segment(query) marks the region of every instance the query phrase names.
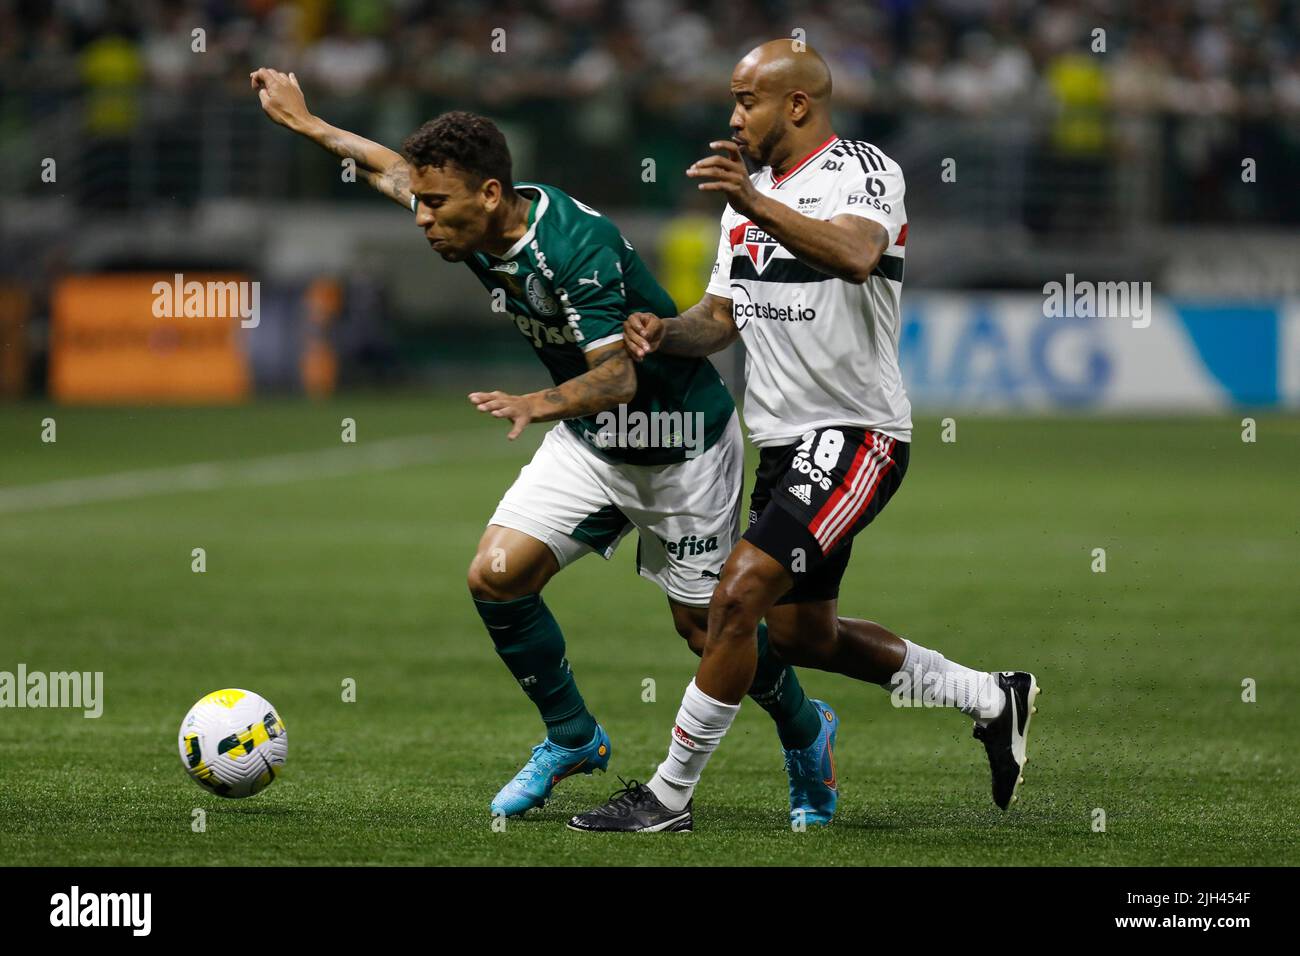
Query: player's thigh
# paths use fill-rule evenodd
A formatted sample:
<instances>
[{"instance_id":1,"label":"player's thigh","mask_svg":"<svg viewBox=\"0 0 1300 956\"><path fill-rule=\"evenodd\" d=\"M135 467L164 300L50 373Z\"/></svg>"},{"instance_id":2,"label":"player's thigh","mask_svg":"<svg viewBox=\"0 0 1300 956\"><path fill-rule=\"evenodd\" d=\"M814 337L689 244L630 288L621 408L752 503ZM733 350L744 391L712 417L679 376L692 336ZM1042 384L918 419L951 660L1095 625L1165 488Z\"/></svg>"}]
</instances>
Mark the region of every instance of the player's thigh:
<instances>
[{"instance_id":1,"label":"player's thigh","mask_svg":"<svg viewBox=\"0 0 1300 956\"><path fill-rule=\"evenodd\" d=\"M489 525L482 535L468 573L468 588L477 599L505 601L540 592L561 567L555 555L546 542L522 531L497 525Z\"/></svg>"},{"instance_id":2,"label":"player's thigh","mask_svg":"<svg viewBox=\"0 0 1300 956\"><path fill-rule=\"evenodd\" d=\"M616 503L638 529L637 573L657 583L673 602L700 608L708 605L730 552L739 538L744 459L743 440L735 417L719 441L696 457L670 466L640 470L625 469L614 483Z\"/></svg>"}]
</instances>

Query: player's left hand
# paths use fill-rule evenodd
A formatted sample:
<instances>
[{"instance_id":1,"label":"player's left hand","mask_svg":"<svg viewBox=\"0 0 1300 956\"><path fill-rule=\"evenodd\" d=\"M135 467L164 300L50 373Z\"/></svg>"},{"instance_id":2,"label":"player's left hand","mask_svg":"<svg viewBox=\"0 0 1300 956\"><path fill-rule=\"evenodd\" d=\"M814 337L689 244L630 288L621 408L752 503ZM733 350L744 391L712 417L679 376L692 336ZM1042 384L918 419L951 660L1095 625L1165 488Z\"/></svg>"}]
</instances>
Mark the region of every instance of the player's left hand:
<instances>
[{"instance_id":1,"label":"player's left hand","mask_svg":"<svg viewBox=\"0 0 1300 956\"><path fill-rule=\"evenodd\" d=\"M512 423L512 427L507 436L510 441L516 439L533 419L533 411L530 399L526 396L511 395L500 391L469 393L468 398L480 412L490 413L493 417L509 419Z\"/></svg>"},{"instance_id":2,"label":"player's left hand","mask_svg":"<svg viewBox=\"0 0 1300 956\"><path fill-rule=\"evenodd\" d=\"M711 180L699 184L700 191L718 191L723 192L734 211L744 214L750 213L759 195L752 185L738 145L730 140L718 140L710 143L709 148L720 151L718 155L700 159L686 170L687 177Z\"/></svg>"}]
</instances>

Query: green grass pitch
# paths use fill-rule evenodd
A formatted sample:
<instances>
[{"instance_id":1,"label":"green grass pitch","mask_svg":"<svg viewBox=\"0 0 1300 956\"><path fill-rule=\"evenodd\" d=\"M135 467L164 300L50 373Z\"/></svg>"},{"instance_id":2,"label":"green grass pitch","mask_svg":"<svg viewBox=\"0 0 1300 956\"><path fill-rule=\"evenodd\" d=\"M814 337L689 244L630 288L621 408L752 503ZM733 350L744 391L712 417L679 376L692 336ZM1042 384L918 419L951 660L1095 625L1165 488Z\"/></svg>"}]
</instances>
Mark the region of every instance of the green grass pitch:
<instances>
[{"instance_id":1,"label":"green grass pitch","mask_svg":"<svg viewBox=\"0 0 1300 956\"><path fill-rule=\"evenodd\" d=\"M1295 832L1300 536L1300 419L1260 416L1257 443L1242 443L1240 416L1159 420L958 418L956 443L943 444L937 419L918 420L910 473L899 495L859 540L841 598L841 613L875 619L972 667L1034 669L1044 687L1021 802L1005 815L991 804L985 755L959 713L894 709L886 692L825 673L803 672L805 686L840 709L841 811L828 831L792 833L786 822L786 784L771 721L750 703L712 761L696 800L695 834L603 839L566 831L564 821L619 787L615 774L566 780L546 808L495 833L486 804L541 736L541 722L495 655L465 591L464 572L491 508L548 426L532 426L516 444L457 397L353 397L324 403L268 402L231 409L77 409L28 404L0 406L0 669L104 671L105 709L97 721L68 710L0 709L0 859L9 864L870 864L1300 864ZM584 696L613 737L613 772L645 781L660 758L694 659L671 628L663 595L634 572L632 541L609 563L588 556L547 590ZM178 721L201 694L229 685L256 689L278 706L290 733L290 758L281 780L257 798L224 802L189 782L176 755ZM357 444L340 443L341 418L356 419ZM57 443L41 443L41 419L56 419ZM190 571L194 547L206 549L207 573ZM1092 573L1093 548L1106 549L1106 573ZM344 678L356 680L356 703L341 701ZM206 810L206 832L191 830L193 809ZM1257 701L1242 702L1244 679L1257 681ZM655 680L656 701L643 702L644 679Z\"/></svg>"}]
</instances>

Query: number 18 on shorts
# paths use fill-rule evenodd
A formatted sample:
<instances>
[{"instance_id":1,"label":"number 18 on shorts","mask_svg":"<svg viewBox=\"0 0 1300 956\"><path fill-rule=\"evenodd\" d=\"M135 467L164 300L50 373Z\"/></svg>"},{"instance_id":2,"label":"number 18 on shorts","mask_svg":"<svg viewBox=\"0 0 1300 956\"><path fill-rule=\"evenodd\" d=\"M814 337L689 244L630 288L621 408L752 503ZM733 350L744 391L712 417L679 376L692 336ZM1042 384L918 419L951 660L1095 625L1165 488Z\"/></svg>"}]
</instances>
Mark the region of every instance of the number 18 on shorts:
<instances>
[{"instance_id":1,"label":"number 18 on shorts","mask_svg":"<svg viewBox=\"0 0 1300 956\"><path fill-rule=\"evenodd\" d=\"M846 550L851 539L874 519L900 485L907 467L909 444L878 432L843 425L807 431L797 444L762 448L751 505L751 524L744 538L782 563L798 579L840 549ZM792 556L805 555L808 564L801 566Z\"/></svg>"}]
</instances>

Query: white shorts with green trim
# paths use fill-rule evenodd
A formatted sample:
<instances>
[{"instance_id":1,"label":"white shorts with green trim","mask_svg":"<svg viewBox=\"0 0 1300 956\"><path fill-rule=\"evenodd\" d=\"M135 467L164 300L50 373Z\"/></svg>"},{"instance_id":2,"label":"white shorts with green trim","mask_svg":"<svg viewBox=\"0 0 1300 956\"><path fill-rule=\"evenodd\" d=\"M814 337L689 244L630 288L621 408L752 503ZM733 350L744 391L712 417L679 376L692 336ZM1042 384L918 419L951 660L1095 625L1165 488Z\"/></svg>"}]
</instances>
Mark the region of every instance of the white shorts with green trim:
<instances>
[{"instance_id":1,"label":"white shorts with green trim","mask_svg":"<svg viewBox=\"0 0 1300 956\"><path fill-rule=\"evenodd\" d=\"M554 426L502 499L489 524L515 529L548 544L562 568L593 550L611 559L620 541L634 526L639 533L638 568L640 575L654 581L674 602L705 607L713 594L723 562L739 538L744 459L743 440L735 413L720 439L697 457L673 464L651 466L616 464L602 458L562 422Z\"/></svg>"}]
</instances>

